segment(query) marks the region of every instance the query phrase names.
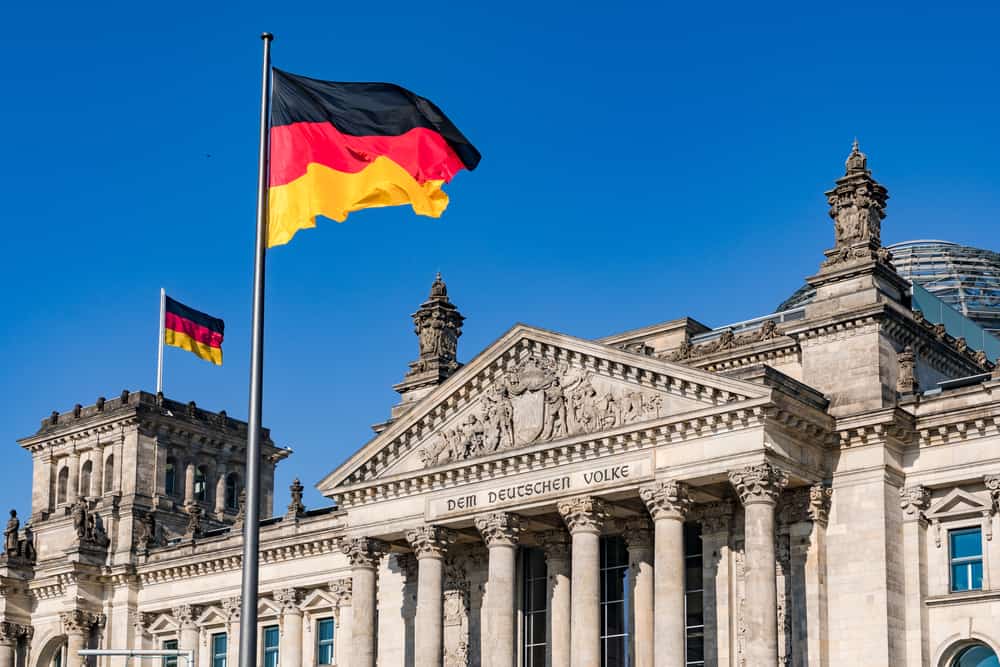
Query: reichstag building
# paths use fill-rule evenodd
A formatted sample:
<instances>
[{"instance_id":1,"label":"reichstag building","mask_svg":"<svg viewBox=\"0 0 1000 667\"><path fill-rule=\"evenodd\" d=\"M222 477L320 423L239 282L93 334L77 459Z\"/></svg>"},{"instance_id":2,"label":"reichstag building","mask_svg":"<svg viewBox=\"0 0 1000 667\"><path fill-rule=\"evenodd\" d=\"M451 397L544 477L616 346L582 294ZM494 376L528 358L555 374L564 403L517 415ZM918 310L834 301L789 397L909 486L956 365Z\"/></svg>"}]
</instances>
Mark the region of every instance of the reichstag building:
<instances>
[{"instance_id":1,"label":"reichstag building","mask_svg":"<svg viewBox=\"0 0 1000 667\"><path fill-rule=\"evenodd\" d=\"M464 320L440 276L414 315L419 354L395 388L401 397L369 442L317 483L329 507L304 508L301 483L276 493L273 470L290 452L264 437L259 653L263 667L605 667L781 666L996 667L1000 642L1000 371L995 370L1000 344L989 332L1000 319L1000 262L994 253L932 240L885 247L880 237L888 198L856 144L826 197L833 241L802 288L772 314L715 329L687 316L593 341L518 324L463 366L455 356ZM0 667L78 667L80 648L182 648L195 652L197 667L236 667L246 423L182 402L137 390L45 416L38 430L18 442L34 464L30 512L9 516L0 566Z\"/></svg>"}]
</instances>

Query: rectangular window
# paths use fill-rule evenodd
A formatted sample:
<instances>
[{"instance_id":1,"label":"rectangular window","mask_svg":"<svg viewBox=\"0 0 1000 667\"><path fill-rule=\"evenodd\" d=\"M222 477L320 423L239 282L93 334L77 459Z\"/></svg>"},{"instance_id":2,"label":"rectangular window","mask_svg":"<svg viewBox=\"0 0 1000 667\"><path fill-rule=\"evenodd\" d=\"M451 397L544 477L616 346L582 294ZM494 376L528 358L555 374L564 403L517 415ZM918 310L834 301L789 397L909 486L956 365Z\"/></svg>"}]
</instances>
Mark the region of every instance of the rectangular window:
<instances>
[{"instance_id":1,"label":"rectangular window","mask_svg":"<svg viewBox=\"0 0 1000 667\"><path fill-rule=\"evenodd\" d=\"M983 557L981 528L972 528L949 531L950 566L951 592L958 592L982 589L983 567Z\"/></svg>"},{"instance_id":2,"label":"rectangular window","mask_svg":"<svg viewBox=\"0 0 1000 667\"><path fill-rule=\"evenodd\" d=\"M263 638L263 667L279 667L278 657L279 659L279 628L277 625L264 627Z\"/></svg>"},{"instance_id":3,"label":"rectangular window","mask_svg":"<svg viewBox=\"0 0 1000 667\"><path fill-rule=\"evenodd\" d=\"M628 648L630 631L628 611L631 605L631 585L629 579L629 562L627 550L624 540L620 537L607 537L600 540L600 582L601 622L600 633L602 656L601 667L630 667L630 657Z\"/></svg>"},{"instance_id":4,"label":"rectangular window","mask_svg":"<svg viewBox=\"0 0 1000 667\"><path fill-rule=\"evenodd\" d=\"M334 620L330 618L318 620L316 633L317 641L317 665L332 665L334 662Z\"/></svg>"},{"instance_id":5,"label":"rectangular window","mask_svg":"<svg viewBox=\"0 0 1000 667\"><path fill-rule=\"evenodd\" d=\"M683 537L684 543L685 583L686 667L701 667L705 666L704 649L704 639L703 586L701 524L685 524Z\"/></svg>"},{"instance_id":6,"label":"rectangular window","mask_svg":"<svg viewBox=\"0 0 1000 667\"><path fill-rule=\"evenodd\" d=\"M547 630L547 608L548 596L547 567L542 549L524 549L522 553L524 590L522 623L523 649L523 667L546 667Z\"/></svg>"},{"instance_id":7,"label":"rectangular window","mask_svg":"<svg viewBox=\"0 0 1000 667\"><path fill-rule=\"evenodd\" d=\"M227 661L228 638L226 633L217 633L212 635L212 639L211 643L212 649L212 659L211 663L212 667L226 667Z\"/></svg>"},{"instance_id":8,"label":"rectangular window","mask_svg":"<svg viewBox=\"0 0 1000 667\"><path fill-rule=\"evenodd\" d=\"M178 650L178 640L174 639L170 640L162 641L162 650ZM163 667L177 667L178 663L178 659L175 655L171 657L164 657L162 663Z\"/></svg>"}]
</instances>

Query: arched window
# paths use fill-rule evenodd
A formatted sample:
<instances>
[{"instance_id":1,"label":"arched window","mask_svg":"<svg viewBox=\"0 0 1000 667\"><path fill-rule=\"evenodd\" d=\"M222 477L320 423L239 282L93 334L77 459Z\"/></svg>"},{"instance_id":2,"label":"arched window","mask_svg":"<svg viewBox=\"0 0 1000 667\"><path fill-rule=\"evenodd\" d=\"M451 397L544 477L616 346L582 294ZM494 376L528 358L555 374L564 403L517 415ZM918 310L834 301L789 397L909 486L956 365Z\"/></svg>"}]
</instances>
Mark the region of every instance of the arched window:
<instances>
[{"instance_id":1,"label":"arched window","mask_svg":"<svg viewBox=\"0 0 1000 667\"><path fill-rule=\"evenodd\" d=\"M177 495L177 467L176 460L172 457L167 459L165 470L165 493L168 495Z\"/></svg>"},{"instance_id":2,"label":"arched window","mask_svg":"<svg viewBox=\"0 0 1000 667\"><path fill-rule=\"evenodd\" d=\"M954 660L950 663L951 667L1000 667L1000 661L995 653L988 647L982 644L975 644L964 649L956 656Z\"/></svg>"},{"instance_id":3,"label":"arched window","mask_svg":"<svg viewBox=\"0 0 1000 667\"><path fill-rule=\"evenodd\" d=\"M103 482L104 486L103 493L109 493L113 490L114 484L114 455L109 455L106 460L104 466L104 473Z\"/></svg>"},{"instance_id":4,"label":"arched window","mask_svg":"<svg viewBox=\"0 0 1000 667\"><path fill-rule=\"evenodd\" d=\"M226 477L225 496L225 508L230 511L236 511L238 508L238 503L240 479L237 473L231 473Z\"/></svg>"},{"instance_id":5,"label":"arched window","mask_svg":"<svg viewBox=\"0 0 1000 667\"><path fill-rule=\"evenodd\" d=\"M91 482L93 467L92 461L88 460L82 465L80 476L80 480L79 495L82 497L87 497L91 495Z\"/></svg>"},{"instance_id":6,"label":"arched window","mask_svg":"<svg viewBox=\"0 0 1000 667\"><path fill-rule=\"evenodd\" d=\"M63 467L58 474L57 489L57 503L60 504L67 502L67 495L69 472L68 467Z\"/></svg>"},{"instance_id":7,"label":"arched window","mask_svg":"<svg viewBox=\"0 0 1000 667\"><path fill-rule=\"evenodd\" d=\"M207 468L204 466L200 466L195 469L194 478L194 499L198 501L203 501L207 500Z\"/></svg>"}]
</instances>

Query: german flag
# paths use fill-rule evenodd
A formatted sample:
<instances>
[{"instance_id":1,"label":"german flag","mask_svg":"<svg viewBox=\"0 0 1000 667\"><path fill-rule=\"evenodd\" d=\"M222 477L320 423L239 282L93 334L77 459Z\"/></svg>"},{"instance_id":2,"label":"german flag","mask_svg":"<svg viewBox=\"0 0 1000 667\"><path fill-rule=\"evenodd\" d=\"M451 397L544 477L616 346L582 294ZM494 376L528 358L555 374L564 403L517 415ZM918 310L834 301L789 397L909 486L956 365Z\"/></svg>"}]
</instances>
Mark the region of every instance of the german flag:
<instances>
[{"instance_id":1,"label":"german flag","mask_svg":"<svg viewBox=\"0 0 1000 667\"><path fill-rule=\"evenodd\" d=\"M169 297L165 297L164 318L164 343L192 352L200 358L222 366L222 353L221 346L224 335L224 321L189 307Z\"/></svg>"},{"instance_id":2,"label":"german flag","mask_svg":"<svg viewBox=\"0 0 1000 667\"><path fill-rule=\"evenodd\" d=\"M346 83L322 81L295 75L274 68L271 104L268 247L286 244L298 230L315 227L315 216L322 215L342 223L350 212L366 208L410 204L416 214L439 218L449 201L441 186L462 169L474 170L481 158L477 150L434 103L396 85L384 83Z\"/></svg>"}]
</instances>

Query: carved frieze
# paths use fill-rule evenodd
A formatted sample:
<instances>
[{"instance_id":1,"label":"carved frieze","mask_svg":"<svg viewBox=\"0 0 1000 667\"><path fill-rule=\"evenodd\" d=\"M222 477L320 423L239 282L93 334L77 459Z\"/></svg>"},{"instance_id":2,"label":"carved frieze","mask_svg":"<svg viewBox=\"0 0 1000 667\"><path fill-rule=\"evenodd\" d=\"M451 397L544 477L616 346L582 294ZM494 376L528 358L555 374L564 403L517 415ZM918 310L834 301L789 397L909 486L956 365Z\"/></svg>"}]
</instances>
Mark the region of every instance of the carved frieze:
<instances>
[{"instance_id":1,"label":"carved frieze","mask_svg":"<svg viewBox=\"0 0 1000 667\"><path fill-rule=\"evenodd\" d=\"M778 330L776 322L767 319L759 328L744 334L736 335L732 330L725 330L714 340L697 345L692 344L685 340L680 347L665 356L665 360L673 362L680 362L697 357L700 357L776 339L782 335Z\"/></svg>"},{"instance_id":2,"label":"carved frieze","mask_svg":"<svg viewBox=\"0 0 1000 667\"><path fill-rule=\"evenodd\" d=\"M639 494L653 519L668 518L683 519L692 506L687 485L682 482L671 480L658 482L653 485L640 488Z\"/></svg>"},{"instance_id":3,"label":"carved frieze","mask_svg":"<svg viewBox=\"0 0 1000 667\"><path fill-rule=\"evenodd\" d=\"M499 378L483 392L476 407L458 424L442 430L420 451L424 464L430 466L477 457L567 436L595 432L662 416L663 398L660 394L634 387L622 389L605 378L540 357L529 356Z\"/></svg>"},{"instance_id":4,"label":"carved frieze","mask_svg":"<svg viewBox=\"0 0 1000 667\"><path fill-rule=\"evenodd\" d=\"M574 498L558 503L558 510L571 534L578 532L587 532L600 533L609 514L606 504L602 499L590 496L583 496Z\"/></svg>"},{"instance_id":5,"label":"carved frieze","mask_svg":"<svg viewBox=\"0 0 1000 667\"><path fill-rule=\"evenodd\" d=\"M744 505L760 502L776 503L782 491L788 484L788 476L785 471L768 463L748 466L738 471L729 472L730 481Z\"/></svg>"},{"instance_id":6,"label":"carved frieze","mask_svg":"<svg viewBox=\"0 0 1000 667\"><path fill-rule=\"evenodd\" d=\"M504 545L512 546L517 544L521 531L521 521L518 515L502 512L493 512L475 517L475 524L487 546Z\"/></svg>"}]
</instances>

